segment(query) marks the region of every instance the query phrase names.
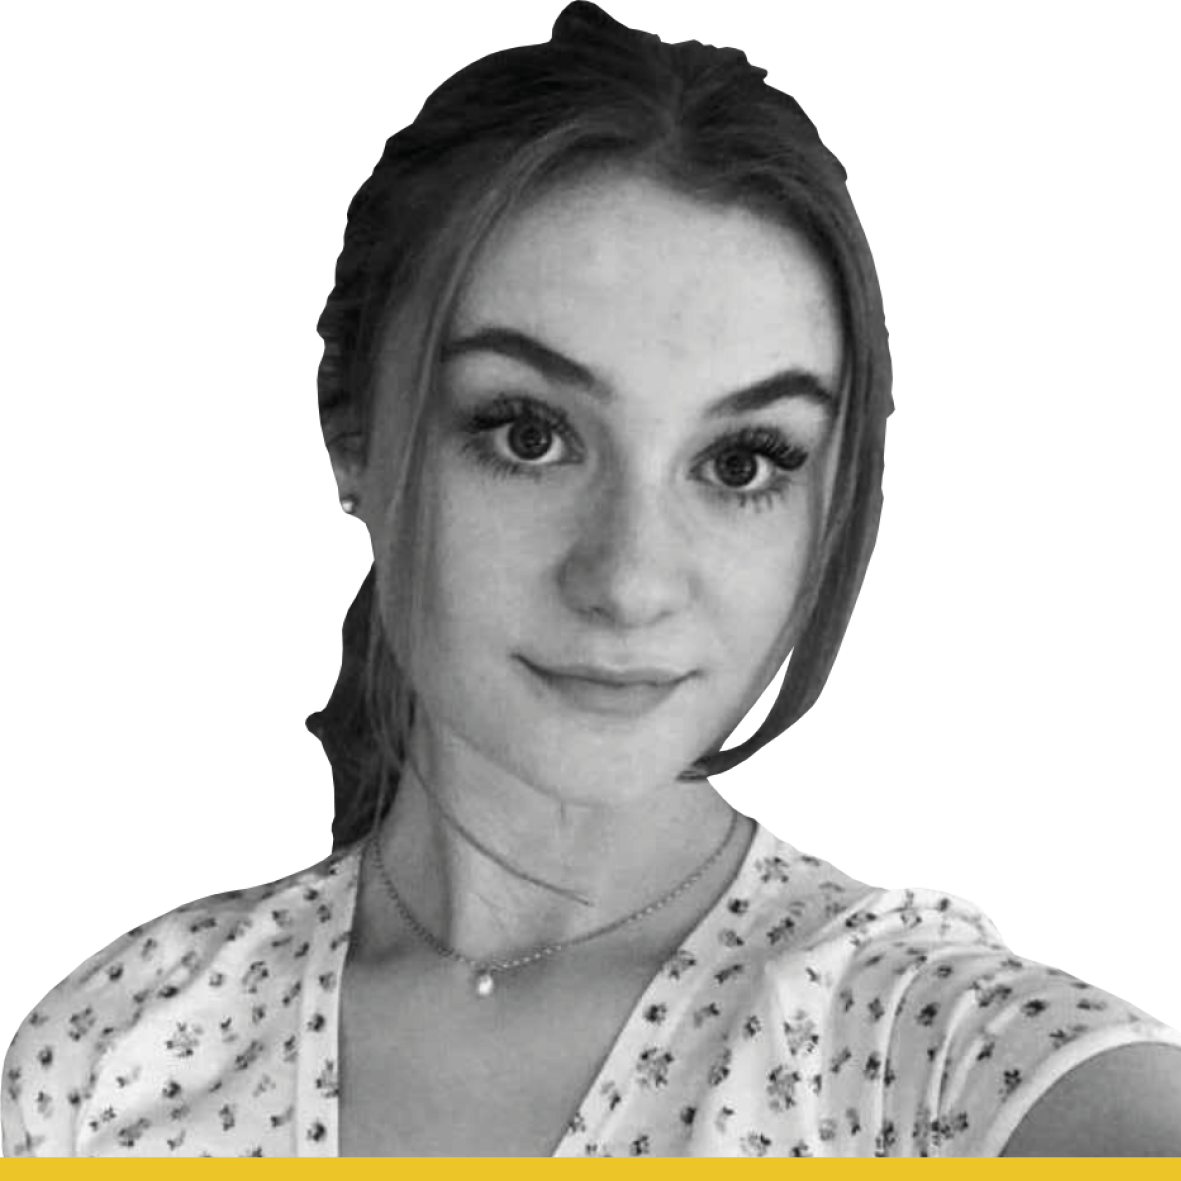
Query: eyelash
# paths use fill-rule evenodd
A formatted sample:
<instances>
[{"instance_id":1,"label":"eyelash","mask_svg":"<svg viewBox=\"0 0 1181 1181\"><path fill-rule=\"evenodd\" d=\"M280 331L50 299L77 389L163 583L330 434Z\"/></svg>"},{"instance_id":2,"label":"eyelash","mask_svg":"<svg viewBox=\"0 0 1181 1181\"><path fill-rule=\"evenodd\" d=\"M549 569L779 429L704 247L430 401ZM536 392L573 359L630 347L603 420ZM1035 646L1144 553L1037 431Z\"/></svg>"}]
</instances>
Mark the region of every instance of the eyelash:
<instances>
[{"instance_id":1,"label":"eyelash","mask_svg":"<svg viewBox=\"0 0 1181 1181\"><path fill-rule=\"evenodd\" d=\"M569 445L572 432L565 415L534 399L500 395L483 408L464 416L459 427L467 439L462 449L499 476L525 476L537 480L541 479L545 468L506 460L493 450L487 437L492 431L524 419L539 422L557 432ZM734 450L746 450L765 457L778 469L777 479L767 488L755 493L713 490L716 497L731 507L756 509L786 495L794 481L790 473L801 467L808 457L808 452L788 441L779 430L763 426L743 428L722 437L710 448L703 463Z\"/></svg>"}]
</instances>

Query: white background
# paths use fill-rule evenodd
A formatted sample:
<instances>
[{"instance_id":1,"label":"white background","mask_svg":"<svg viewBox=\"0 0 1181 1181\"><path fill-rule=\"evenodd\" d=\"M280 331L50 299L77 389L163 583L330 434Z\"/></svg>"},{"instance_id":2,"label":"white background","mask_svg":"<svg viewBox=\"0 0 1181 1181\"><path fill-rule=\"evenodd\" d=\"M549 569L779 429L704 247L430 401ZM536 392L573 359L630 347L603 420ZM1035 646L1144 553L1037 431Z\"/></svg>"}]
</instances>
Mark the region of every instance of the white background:
<instances>
[{"instance_id":1,"label":"white background","mask_svg":"<svg viewBox=\"0 0 1181 1181\"><path fill-rule=\"evenodd\" d=\"M2 224L3 378L0 850L5 900L0 979L0 1047L54 982L125 929L195 897L279 877L321 859L330 848L331 780L327 762L302 720L326 702L339 668L340 622L371 562L364 526L340 513L316 416L317 317L330 288L349 199L434 86L479 55L548 38L560 3L107 3L11 7L0 55L5 171ZM795 845L877 885L938 887L980 904L1017 953L1064 968L1181 1028L1177 969L1178 619L1178 207L1170 5L607 1L615 18L665 38L737 46L801 103L845 166L882 280L896 372L882 529L857 612L821 702L766 752L716 781L731 800ZM778 679L734 739L745 739L769 707Z\"/></svg>"}]
</instances>

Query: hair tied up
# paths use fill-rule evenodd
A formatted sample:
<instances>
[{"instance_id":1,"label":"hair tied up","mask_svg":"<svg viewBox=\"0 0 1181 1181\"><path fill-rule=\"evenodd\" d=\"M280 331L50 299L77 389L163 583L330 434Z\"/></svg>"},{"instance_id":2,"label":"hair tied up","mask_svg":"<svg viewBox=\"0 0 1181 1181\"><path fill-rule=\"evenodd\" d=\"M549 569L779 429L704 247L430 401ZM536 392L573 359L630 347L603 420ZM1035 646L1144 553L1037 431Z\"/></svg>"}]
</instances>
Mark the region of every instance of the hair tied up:
<instances>
[{"instance_id":1,"label":"hair tied up","mask_svg":"<svg viewBox=\"0 0 1181 1181\"><path fill-rule=\"evenodd\" d=\"M623 53L636 50L638 43L643 43L690 79L701 78L714 74L747 84L762 83L768 75L766 70L751 64L743 51L730 47L718 47L693 40L674 44L665 43L655 34L628 27L615 20L599 6L587 0L573 0L559 15L553 27L552 40L556 45L577 46L610 46Z\"/></svg>"},{"instance_id":2,"label":"hair tied up","mask_svg":"<svg viewBox=\"0 0 1181 1181\"><path fill-rule=\"evenodd\" d=\"M342 629L342 664L338 678L326 707L306 717L305 726L321 743L332 767L335 803L334 845L338 846L357 836L365 827L356 823L358 801L364 795L365 780L370 773L372 762L378 753L371 720L366 710L365 677L374 604L377 568L373 565L348 610Z\"/></svg>"},{"instance_id":3,"label":"hair tied up","mask_svg":"<svg viewBox=\"0 0 1181 1181\"><path fill-rule=\"evenodd\" d=\"M552 39L555 43L584 41L608 39L617 41L636 36L636 31L618 22L597 5L587 0L574 0L564 8L555 21L552 32Z\"/></svg>"}]
</instances>

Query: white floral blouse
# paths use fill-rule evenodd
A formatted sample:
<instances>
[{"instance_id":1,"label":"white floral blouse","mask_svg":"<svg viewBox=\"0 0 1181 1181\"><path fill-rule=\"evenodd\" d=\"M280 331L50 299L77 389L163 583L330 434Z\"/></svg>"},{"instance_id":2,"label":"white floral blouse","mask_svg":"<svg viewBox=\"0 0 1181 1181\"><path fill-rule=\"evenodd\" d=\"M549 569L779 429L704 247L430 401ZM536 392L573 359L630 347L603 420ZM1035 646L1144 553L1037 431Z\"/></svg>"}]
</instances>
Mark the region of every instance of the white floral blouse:
<instances>
[{"instance_id":1,"label":"white floral blouse","mask_svg":"<svg viewBox=\"0 0 1181 1181\"><path fill-rule=\"evenodd\" d=\"M1181 1035L1133 1006L1070 975L1011 954L993 924L972 903L930 889L875 889L786 844L760 825L732 885L649 983L556 1146L554 1156L997 1156L1029 1107L1064 1073L1100 1051L1134 1042L1181 1043ZM352 846L311 869L278 882L191 903L125 934L59 984L21 1025L5 1061L2 1100L4 1153L13 1156L336 1156L338 1149L338 1000L357 887L361 846Z\"/></svg>"}]
</instances>

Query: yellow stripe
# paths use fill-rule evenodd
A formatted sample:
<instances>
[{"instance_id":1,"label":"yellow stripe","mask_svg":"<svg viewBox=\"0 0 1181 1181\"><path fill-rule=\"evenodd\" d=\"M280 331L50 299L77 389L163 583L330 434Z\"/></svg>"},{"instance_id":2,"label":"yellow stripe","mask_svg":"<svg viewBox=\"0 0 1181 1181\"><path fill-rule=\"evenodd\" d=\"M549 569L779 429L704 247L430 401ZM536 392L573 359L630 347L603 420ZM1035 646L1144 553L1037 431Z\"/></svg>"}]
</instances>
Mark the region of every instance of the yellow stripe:
<instances>
[{"instance_id":1,"label":"yellow stripe","mask_svg":"<svg viewBox=\"0 0 1181 1181\"><path fill-rule=\"evenodd\" d=\"M479 1181L542 1181L556 1170L568 1169L573 1179L616 1166L653 1180L659 1172L672 1181L684 1181L687 1171L714 1176L729 1170L764 1171L801 1168L823 1173L825 1181L855 1177L881 1179L885 1169L894 1179L909 1170L914 1177L982 1180L995 1176L1043 1181L1085 1181L1089 1178L1116 1178L1147 1181L1174 1181L1181 1176L1181 1165L1174 1159L1118 1158L992 1159L909 1159L731 1160L700 1158L595 1159L519 1159L493 1158L321 1160L277 1159L250 1160L219 1158L215 1160L150 1158L74 1160L51 1158L0 1161L0 1179L67 1177L92 1179L105 1172L108 1178L146 1178L162 1167L167 1177L188 1170L194 1178L237 1170L240 1178L311 1178L316 1171L337 1181L344 1176L389 1180L395 1171L399 1181L407 1177L433 1181L478 1177Z\"/></svg>"}]
</instances>

